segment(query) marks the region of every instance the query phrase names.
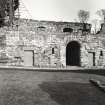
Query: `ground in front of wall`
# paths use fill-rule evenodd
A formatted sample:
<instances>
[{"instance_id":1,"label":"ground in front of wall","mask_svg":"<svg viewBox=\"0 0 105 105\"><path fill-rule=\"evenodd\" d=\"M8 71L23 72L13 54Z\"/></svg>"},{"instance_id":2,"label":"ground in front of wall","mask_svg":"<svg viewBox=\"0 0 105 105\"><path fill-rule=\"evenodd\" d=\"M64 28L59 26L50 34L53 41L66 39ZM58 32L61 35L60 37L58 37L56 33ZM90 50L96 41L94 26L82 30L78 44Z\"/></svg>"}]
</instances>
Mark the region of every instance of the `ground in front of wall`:
<instances>
[{"instance_id":1,"label":"ground in front of wall","mask_svg":"<svg viewBox=\"0 0 105 105\"><path fill-rule=\"evenodd\" d=\"M62 72L46 72L28 71L9 70L0 70L0 105L105 105L105 101L104 96L105 98L105 93L99 90L91 84L89 83L89 79L97 79L101 81L101 82L105 82L105 77L93 74L80 73Z\"/></svg>"}]
</instances>

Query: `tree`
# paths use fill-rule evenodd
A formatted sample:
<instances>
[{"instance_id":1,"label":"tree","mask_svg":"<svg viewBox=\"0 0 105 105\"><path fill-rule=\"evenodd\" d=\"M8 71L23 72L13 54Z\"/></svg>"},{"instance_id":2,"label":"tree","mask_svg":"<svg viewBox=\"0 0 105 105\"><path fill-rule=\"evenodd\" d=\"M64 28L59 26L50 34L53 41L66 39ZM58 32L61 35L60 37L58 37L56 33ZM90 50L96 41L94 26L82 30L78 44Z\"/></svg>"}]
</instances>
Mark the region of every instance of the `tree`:
<instances>
[{"instance_id":1,"label":"tree","mask_svg":"<svg viewBox=\"0 0 105 105\"><path fill-rule=\"evenodd\" d=\"M95 20L92 20L93 27L94 29L93 30L95 35L97 33L98 27L98 19L94 19Z\"/></svg>"},{"instance_id":2,"label":"tree","mask_svg":"<svg viewBox=\"0 0 105 105\"><path fill-rule=\"evenodd\" d=\"M100 9L102 10L99 10L95 13L98 15L102 18L102 22L104 22L105 24L105 9Z\"/></svg>"},{"instance_id":3,"label":"tree","mask_svg":"<svg viewBox=\"0 0 105 105\"><path fill-rule=\"evenodd\" d=\"M6 16L10 16L10 0L0 0L0 27L5 20ZM12 0L13 2L12 6L13 10L14 13L16 9L17 9L19 5L19 0Z\"/></svg>"},{"instance_id":4,"label":"tree","mask_svg":"<svg viewBox=\"0 0 105 105\"><path fill-rule=\"evenodd\" d=\"M80 21L83 25L82 33L84 34L88 32L90 32L89 28L88 30L87 27L87 22L89 18L90 14L89 15L89 11L81 10L79 10L78 15L78 17Z\"/></svg>"},{"instance_id":5,"label":"tree","mask_svg":"<svg viewBox=\"0 0 105 105\"><path fill-rule=\"evenodd\" d=\"M81 10L79 10L78 15L78 17L81 23L86 23L88 20L90 15L89 11Z\"/></svg>"}]
</instances>

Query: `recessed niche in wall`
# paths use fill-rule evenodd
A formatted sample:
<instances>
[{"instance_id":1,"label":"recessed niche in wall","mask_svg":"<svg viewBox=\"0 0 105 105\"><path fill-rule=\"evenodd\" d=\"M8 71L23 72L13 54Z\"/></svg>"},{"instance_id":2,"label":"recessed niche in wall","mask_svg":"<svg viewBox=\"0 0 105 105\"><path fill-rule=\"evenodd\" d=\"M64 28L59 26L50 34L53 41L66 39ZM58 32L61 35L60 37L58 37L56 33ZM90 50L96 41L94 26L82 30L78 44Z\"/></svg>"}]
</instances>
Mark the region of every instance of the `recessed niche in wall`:
<instances>
[{"instance_id":1,"label":"recessed niche in wall","mask_svg":"<svg viewBox=\"0 0 105 105\"><path fill-rule=\"evenodd\" d=\"M103 51L100 51L100 56L103 56Z\"/></svg>"},{"instance_id":2,"label":"recessed niche in wall","mask_svg":"<svg viewBox=\"0 0 105 105\"><path fill-rule=\"evenodd\" d=\"M53 47L52 50L52 54L56 53L55 52Z\"/></svg>"},{"instance_id":3,"label":"recessed niche in wall","mask_svg":"<svg viewBox=\"0 0 105 105\"><path fill-rule=\"evenodd\" d=\"M40 31L45 31L46 27L42 26L40 26L36 28Z\"/></svg>"},{"instance_id":4,"label":"recessed niche in wall","mask_svg":"<svg viewBox=\"0 0 105 105\"><path fill-rule=\"evenodd\" d=\"M73 29L71 28L65 28L64 27L63 32L67 32L72 33L73 31Z\"/></svg>"}]
</instances>

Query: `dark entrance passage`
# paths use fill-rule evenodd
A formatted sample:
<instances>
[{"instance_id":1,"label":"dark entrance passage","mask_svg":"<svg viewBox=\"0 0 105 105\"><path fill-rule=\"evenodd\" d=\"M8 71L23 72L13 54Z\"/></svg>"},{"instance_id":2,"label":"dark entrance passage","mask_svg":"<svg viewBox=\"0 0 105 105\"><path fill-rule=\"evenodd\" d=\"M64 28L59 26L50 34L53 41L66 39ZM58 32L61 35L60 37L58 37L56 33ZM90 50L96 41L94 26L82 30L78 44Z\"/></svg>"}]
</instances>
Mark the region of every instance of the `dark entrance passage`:
<instances>
[{"instance_id":1,"label":"dark entrance passage","mask_svg":"<svg viewBox=\"0 0 105 105\"><path fill-rule=\"evenodd\" d=\"M69 43L68 44L66 48L66 65L69 66L80 66L80 44L78 42L74 41L73 41Z\"/></svg>"}]
</instances>

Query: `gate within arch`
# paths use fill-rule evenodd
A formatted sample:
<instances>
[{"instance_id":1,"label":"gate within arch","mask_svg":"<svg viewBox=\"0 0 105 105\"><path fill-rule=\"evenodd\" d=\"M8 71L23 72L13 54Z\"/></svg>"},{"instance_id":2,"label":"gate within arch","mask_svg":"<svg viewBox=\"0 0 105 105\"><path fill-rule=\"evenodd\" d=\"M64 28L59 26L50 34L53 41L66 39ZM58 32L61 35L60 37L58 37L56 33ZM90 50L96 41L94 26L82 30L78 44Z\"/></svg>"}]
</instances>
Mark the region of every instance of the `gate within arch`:
<instances>
[{"instance_id":1,"label":"gate within arch","mask_svg":"<svg viewBox=\"0 0 105 105\"><path fill-rule=\"evenodd\" d=\"M66 65L69 66L80 66L80 45L77 41L73 41L69 43L68 44L66 48Z\"/></svg>"}]
</instances>

